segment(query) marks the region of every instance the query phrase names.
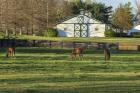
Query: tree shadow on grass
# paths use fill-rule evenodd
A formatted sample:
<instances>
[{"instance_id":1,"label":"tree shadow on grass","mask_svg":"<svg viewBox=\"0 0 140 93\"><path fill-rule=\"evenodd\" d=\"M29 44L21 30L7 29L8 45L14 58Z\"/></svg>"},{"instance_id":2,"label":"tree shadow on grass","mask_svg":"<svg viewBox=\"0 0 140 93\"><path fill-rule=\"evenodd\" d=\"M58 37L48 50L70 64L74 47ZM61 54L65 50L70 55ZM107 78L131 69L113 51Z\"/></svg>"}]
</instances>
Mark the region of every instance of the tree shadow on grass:
<instances>
[{"instance_id":1,"label":"tree shadow on grass","mask_svg":"<svg viewBox=\"0 0 140 93\"><path fill-rule=\"evenodd\" d=\"M60 54L71 53L72 51L72 49L57 49L43 48L35 47L37 48L30 47L32 48L26 47L22 48L16 48L16 53L30 53L28 54L33 53L53 53ZM111 50L111 53L114 54L131 54L129 53L134 54L139 54L140 52L138 51L132 51L128 50L130 51L124 50ZM103 49L98 50L96 49L97 50L93 49L94 50L90 49L87 49L83 51L83 54L103 54ZM0 51L2 53L6 53L6 48L1 48Z\"/></svg>"},{"instance_id":2,"label":"tree shadow on grass","mask_svg":"<svg viewBox=\"0 0 140 93\"><path fill-rule=\"evenodd\" d=\"M20 49L16 49L16 52L21 53L52 53L61 54L68 53L72 50L68 49L56 49L42 48L20 48L22 49L18 48Z\"/></svg>"},{"instance_id":3,"label":"tree shadow on grass","mask_svg":"<svg viewBox=\"0 0 140 93\"><path fill-rule=\"evenodd\" d=\"M12 91L12 89L0 91L2 93L93 93L93 88L86 88L88 87L84 88L52 88L44 86L45 87L41 86L44 88L30 89L21 89L23 88L19 89L13 89Z\"/></svg>"}]
</instances>

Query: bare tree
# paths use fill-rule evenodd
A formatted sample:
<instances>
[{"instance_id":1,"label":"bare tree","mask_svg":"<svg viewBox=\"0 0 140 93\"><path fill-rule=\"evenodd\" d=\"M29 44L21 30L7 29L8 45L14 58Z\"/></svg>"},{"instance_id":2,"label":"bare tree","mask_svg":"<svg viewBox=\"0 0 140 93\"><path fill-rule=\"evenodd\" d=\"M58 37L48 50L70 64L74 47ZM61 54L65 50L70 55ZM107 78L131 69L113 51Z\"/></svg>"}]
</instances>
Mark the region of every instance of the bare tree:
<instances>
[{"instance_id":1,"label":"bare tree","mask_svg":"<svg viewBox=\"0 0 140 93\"><path fill-rule=\"evenodd\" d=\"M57 21L57 20L61 20L65 18L66 16L70 14L70 7L68 7L66 1L64 0L0 0L0 26L1 30L0 31L4 31L7 34L13 34L15 35L20 33L21 34L38 34L42 31L48 28L51 28L55 26Z\"/></svg>"},{"instance_id":2,"label":"bare tree","mask_svg":"<svg viewBox=\"0 0 140 93\"><path fill-rule=\"evenodd\" d=\"M136 25L140 24L140 1L136 0L135 0L136 8L136 15L134 19L136 23L135 22Z\"/></svg>"}]
</instances>

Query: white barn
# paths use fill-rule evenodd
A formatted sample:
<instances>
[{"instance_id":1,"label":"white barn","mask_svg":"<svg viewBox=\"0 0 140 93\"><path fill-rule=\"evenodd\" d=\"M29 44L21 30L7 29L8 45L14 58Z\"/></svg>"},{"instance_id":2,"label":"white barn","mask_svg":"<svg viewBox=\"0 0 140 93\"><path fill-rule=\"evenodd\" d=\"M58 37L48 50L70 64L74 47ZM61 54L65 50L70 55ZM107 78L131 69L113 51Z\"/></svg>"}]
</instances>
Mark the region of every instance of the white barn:
<instances>
[{"instance_id":1,"label":"white barn","mask_svg":"<svg viewBox=\"0 0 140 93\"><path fill-rule=\"evenodd\" d=\"M140 25L138 25L133 28L129 30L128 31L127 35L129 36L133 34L135 32L140 32Z\"/></svg>"},{"instance_id":2,"label":"white barn","mask_svg":"<svg viewBox=\"0 0 140 93\"><path fill-rule=\"evenodd\" d=\"M106 25L102 23L101 22L94 19L93 19L86 14L85 15L81 14L79 15L74 17L58 24L56 27L56 28L58 32L58 36L61 37L105 37L104 31L105 32Z\"/></svg>"}]
</instances>

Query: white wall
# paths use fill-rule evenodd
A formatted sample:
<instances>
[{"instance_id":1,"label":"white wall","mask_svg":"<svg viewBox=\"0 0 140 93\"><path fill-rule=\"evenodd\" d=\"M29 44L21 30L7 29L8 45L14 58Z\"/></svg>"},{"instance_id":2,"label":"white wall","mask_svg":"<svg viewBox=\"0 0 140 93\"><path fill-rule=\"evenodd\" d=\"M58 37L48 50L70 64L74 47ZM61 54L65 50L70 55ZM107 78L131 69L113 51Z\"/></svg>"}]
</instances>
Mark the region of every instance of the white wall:
<instances>
[{"instance_id":1,"label":"white wall","mask_svg":"<svg viewBox=\"0 0 140 93\"><path fill-rule=\"evenodd\" d=\"M105 29L105 24L91 24L89 28L89 33L90 37L105 37L105 33L104 35Z\"/></svg>"},{"instance_id":2,"label":"white wall","mask_svg":"<svg viewBox=\"0 0 140 93\"><path fill-rule=\"evenodd\" d=\"M74 37L74 24L61 24L57 25L58 36L63 37Z\"/></svg>"},{"instance_id":3,"label":"white wall","mask_svg":"<svg viewBox=\"0 0 140 93\"><path fill-rule=\"evenodd\" d=\"M72 23L79 23L77 21L77 17L75 17L62 23L57 25L58 36L63 37L74 37L74 24ZM105 24L101 24L101 22L91 19L89 19L89 18L85 16L84 21L86 23L95 23L93 24L89 24L89 29L88 34L89 32L89 37L105 37L104 33L105 29Z\"/></svg>"}]
</instances>

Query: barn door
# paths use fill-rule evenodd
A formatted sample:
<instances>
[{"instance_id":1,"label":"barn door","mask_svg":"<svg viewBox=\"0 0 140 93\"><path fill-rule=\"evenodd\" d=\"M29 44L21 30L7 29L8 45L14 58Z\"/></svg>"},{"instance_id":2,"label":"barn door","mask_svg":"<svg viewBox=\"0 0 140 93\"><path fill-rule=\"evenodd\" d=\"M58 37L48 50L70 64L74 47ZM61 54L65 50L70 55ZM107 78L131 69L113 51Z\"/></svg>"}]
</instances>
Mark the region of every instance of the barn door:
<instances>
[{"instance_id":1,"label":"barn door","mask_svg":"<svg viewBox=\"0 0 140 93\"><path fill-rule=\"evenodd\" d=\"M74 37L88 37L88 25L84 23L76 23L78 24L74 24Z\"/></svg>"},{"instance_id":2,"label":"barn door","mask_svg":"<svg viewBox=\"0 0 140 93\"><path fill-rule=\"evenodd\" d=\"M78 16L77 19L77 23L74 24L74 37L88 37L88 25L89 24L85 23L84 15L80 15L82 16Z\"/></svg>"}]
</instances>

